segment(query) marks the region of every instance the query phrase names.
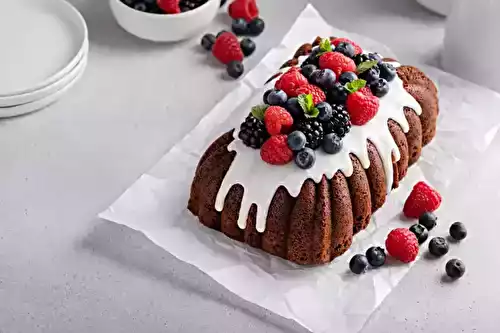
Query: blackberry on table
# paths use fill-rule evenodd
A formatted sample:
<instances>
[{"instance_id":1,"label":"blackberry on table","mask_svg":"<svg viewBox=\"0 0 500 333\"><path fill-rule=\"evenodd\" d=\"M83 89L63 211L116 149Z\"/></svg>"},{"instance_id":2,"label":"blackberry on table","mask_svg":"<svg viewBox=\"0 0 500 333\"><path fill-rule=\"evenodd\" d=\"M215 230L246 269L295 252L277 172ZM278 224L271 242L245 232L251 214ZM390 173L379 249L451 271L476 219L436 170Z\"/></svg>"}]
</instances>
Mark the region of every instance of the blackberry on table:
<instances>
[{"instance_id":1,"label":"blackberry on table","mask_svg":"<svg viewBox=\"0 0 500 333\"><path fill-rule=\"evenodd\" d=\"M267 139L269 136L266 130L264 122L256 118L251 115L250 114L240 126L240 130L238 136L242 140L244 144L250 147L255 149L259 149Z\"/></svg>"},{"instance_id":2,"label":"blackberry on table","mask_svg":"<svg viewBox=\"0 0 500 333\"><path fill-rule=\"evenodd\" d=\"M306 147L313 149L317 149L321 144L323 140L324 134L323 128L321 124L318 120L314 119L306 119L299 122L296 127L297 130L303 132L307 140Z\"/></svg>"},{"instance_id":3,"label":"blackberry on table","mask_svg":"<svg viewBox=\"0 0 500 333\"><path fill-rule=\"evenodd\" d=\"M350 132L351 126L350 117L345 106L341 104L332 104L332 110L333 108L332 116L329 121L322 123L323 127L324 135L334 133L341 139Z\"/></svg>"}]
</instances>

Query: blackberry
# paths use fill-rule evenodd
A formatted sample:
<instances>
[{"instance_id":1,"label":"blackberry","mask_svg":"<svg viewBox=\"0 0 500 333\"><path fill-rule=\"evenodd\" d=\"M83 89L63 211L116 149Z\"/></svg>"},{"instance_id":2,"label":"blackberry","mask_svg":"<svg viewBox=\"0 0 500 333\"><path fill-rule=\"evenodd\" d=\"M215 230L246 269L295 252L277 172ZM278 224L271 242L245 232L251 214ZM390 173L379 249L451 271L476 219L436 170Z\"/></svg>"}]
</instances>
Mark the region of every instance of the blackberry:
<instances>
[{"instance_id":1,"label":"blackberry","mask_svg":"<svg viewBox=\"0 0 500 333\"><path fill-rule=\"evenodd\" d=\"M269 136L266 130L264 122L256 118L251 115L250 114L240 126L240 130L238 136L242 140L244 144L250 147L255 149L259 149L267 139Z\"/></svg>"},{"instance_id":2,"label":"blackberry","mask_svg":"<svg viewBox=\"0 0 500 333\"><path fill-rule=\"evenodd\" d=\"M363 62L370 61L369 55L365 54L359 54L353 57L354 60L356 65L358 65Z\"/></svg>"},{"instance_id":3,"label":"blackberry","mask_svg":"<svg viewBox=\"0 0 500 333\"><path fill-rule=\"evenodd\" d=\"M329 121L322 123L325 136L327 134L334 133L341 139L347 135L351 129L351 125L349 113L347 111L345 106L341 104L332 104L332 110L333 108L332 116Z\"/></svg>"},{"instance_id":4,"label":"blackberry","mask_svg":"<svg viewBox=\"0 0 500 333\"><path fill-rule=\"evenodd\" d=\"M313 149L317 149L321 144L323 140L324 134L323 128L321 124L318 120L314 119L306 119L299 122L295 128L305 134L307 140L306 147Z\"/></svg>"}]
</instances>

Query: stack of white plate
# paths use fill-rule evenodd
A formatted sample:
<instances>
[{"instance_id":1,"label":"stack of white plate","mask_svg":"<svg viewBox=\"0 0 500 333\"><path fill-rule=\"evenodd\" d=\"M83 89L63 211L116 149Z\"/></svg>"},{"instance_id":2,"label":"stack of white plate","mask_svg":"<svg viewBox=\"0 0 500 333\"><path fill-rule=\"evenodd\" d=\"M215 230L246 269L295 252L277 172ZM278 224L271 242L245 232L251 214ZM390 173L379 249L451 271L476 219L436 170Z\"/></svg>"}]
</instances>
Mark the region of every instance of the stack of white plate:
<instances>
[{"instance_id":1,"label":"stack of white plate","mask_svg":"<svg viewBox=\"0 0 500 333\"><path fill-rule=\"evenodd\" d=\"M2 1L0 12L0 118L21 115L42 109L60 99L82 76L87 64L88 48L88 33L86 24L80 13L70 4L64 0L12 0Z\"/></svg>"}]
</instances>

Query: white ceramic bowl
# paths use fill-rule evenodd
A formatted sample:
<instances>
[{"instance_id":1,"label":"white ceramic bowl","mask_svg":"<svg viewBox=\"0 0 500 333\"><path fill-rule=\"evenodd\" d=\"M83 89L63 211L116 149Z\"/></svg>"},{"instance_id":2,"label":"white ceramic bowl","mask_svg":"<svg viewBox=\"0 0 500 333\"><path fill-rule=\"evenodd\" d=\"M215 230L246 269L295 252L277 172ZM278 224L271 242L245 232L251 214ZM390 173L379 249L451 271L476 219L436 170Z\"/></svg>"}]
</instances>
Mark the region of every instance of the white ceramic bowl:
<instances>
[{"instance_id":1,"label":"white ceramic bowl","mask_svg":"<svg viewBox=\"0 0 500 333\"><path fill-rule=\"evenodd\" d=\"M448 16L451 12L453 6L456 1L457 0L417 0L418 4L419 3L430 10L435 12L444 16Z\"/></svg>"},{"instance_id":2,"label":"white ceramic bowl","mask_svg":"<svg viewBox=\"0 0 500 333\"><path fill-rule=\"evenodd\" d=\"M119 0L110 0L110 6L114 16L120 26L128 32L140 38L157 42L169 42L178 41L190 38L199 33L213 20L216 15L220 5L220 0L210 0L202 6L187 12L176 14L155 14L138 11L126 5Z\"/></svg>"}]
</instances>

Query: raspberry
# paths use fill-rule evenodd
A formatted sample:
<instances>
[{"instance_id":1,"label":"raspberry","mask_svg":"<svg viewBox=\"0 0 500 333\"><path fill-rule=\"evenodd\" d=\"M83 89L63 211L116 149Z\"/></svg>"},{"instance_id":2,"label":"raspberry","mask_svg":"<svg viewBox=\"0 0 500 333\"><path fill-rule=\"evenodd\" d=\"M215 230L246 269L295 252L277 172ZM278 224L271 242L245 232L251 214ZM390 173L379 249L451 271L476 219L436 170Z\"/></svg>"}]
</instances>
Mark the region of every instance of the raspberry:
<instances>
[{"instance_id":1,"label":"raspberry","mask_svg":"<svg viewBox=\"0 0 500 333\"><path fill-rule=\"evenodd\" d=\"M282 75L278 81L276 82L275 87L278 90L282 90L290 97L296 97L295 90L299 87L308 84L308 80L302 75L297 67L293 67Z\"/></svg>"},{"instance_id":2,"label":"raspberry","mask_svg":"<svg viewBox=\"0 0 500 333\"><path fill-rule=\"evenodd\" d=\"M267 109L264 115L264 121L266 126L267 132L271 135L285 134L289 132L293 124L293 119L289 112L285 109L279 106L271 106L267 108Z\"/></svg>"},{"instance_id":3,"label":"raspberry","mask_svg":"<svg viewBox=\"0 0 500 333\"><path fill-rule=\"evenodd\" d=\"M236 0L228 7L228 12L231 18L236 19L245 19L248 23L259 16L259 11L255 0Z\"/></svg>"},{"instance_id":4,"label":"raspberry","mask_svg":"<svg viewBox=\"0 0 500 333\"><path fill-rule=\"evenodd\" d=\"M373 118L377 114L379 107L379 99L372 94L369 88L365 87L349 95L347 99L346 106L349 113L351 119L351 123L354 125L360 126L365 124Z\"/></svg>"},{"instance_id":5,"label":"raspberry","mask_svg":"<svg viewBox=\"0 0 500 333\"><path fill-rule=\"evenodd\" d=\"M220 61L225 64L227 64L232 61L243 61L244 55L241 49L240 44L236 36L229 32L224 32L217 38L212 48L212 52L215 57Z\"/></svg>"},{"instance_id":6,"label":"raspberry","mask_svg":"<svg viewBox=\"0 0 500 333\"><path fill-rule=\"evenodd\" d=\"M346 38L336 38L330 41L336 46L341 43L343 42L351 44L354 47L355 51L355 55L357 55L363 53L363 51L361 47L356 43Z\"/></svg>"},{"instance_id":7,"label":"raspberry","mask_svg":"<svg viewBox=\"0 0 500 333\"><path fill-rule=\"evenodd\" d=\"M180 0L157 0L158 5L165 13L170 14L176 14L181 13L180 7L179 4Z\"/></svg>"},{"instance_id":8,"label":"raspberry","mask_svg":"<svg viewBox=\"0 0 500 333\"><path fill-rule=\"evenodd\" d=\"M418 182L413 188L413 189L406 201L403 210L404 215L410 218L419 218L423 213L428 212L432 212L436 210L440 206L442 199L439 193L424 182Z\"/></svg>"},{"instance_id":9,"label":"raspberry","mask_svg":"<svg viewBox=\"0 0 500 333\"><path fill-rule=\"evenodd\" d=\"M321 54L319 61L319 65L321 69L330 69L335 72L336 76L339 77L344 72L356 72L357 67L356 66L355 61L340 53L336 52L328 52L322 55Z\"/></svg>"},{"instance_id":10,"label":"raspberry","mask_svg":"<svg viewBox=\"0 0 500 333\"><path fill-rule=\"evenodd\" d=\"M285 165L293 160L293 151L288 147L287 140L287 135L275 135L270 138L265 142L261 148L260 153L262 160L270 164L275 165Z\"/></svg>"},{"instance_id":11,"label":"raspberry","mask_svg":"<svg viewBox=\"0 0 500 333\"><path fill-rule=\"evenodd\" d=\"M409 230L405 228L398 228L391 231L387 237L385 244L387 250L390 255L395 258L405 263L409 263L415 260L418 254L419 248L419 244L417 238L414 233Z\"/></svg>"},{"instance_id":12,"label":"raspberry","mask_svg":"<svg viewBox=\"0 0 500 333\"><path fill-rule=\"evenodd\" d=\"M307 84L302 86L295 90L295 96L298 96L304 94L310 94L312 95L314 104L316 105L321 102L323 102L326 100L326 96L324 92L318 87L314 85L310 84Z\"/></svg>"}]
</instances>

